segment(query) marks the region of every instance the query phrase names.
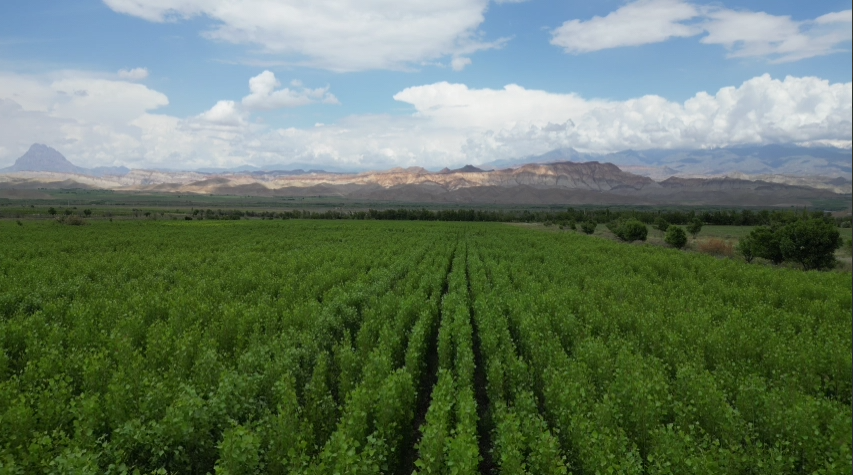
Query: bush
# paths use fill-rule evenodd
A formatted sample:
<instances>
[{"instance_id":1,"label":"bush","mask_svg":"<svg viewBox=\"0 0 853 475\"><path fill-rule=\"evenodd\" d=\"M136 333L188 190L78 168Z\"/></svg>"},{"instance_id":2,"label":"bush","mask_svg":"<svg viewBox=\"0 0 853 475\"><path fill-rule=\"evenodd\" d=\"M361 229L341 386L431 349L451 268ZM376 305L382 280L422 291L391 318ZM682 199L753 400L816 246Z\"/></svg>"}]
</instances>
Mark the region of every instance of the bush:
<instances>
[{"instance_id":1,"label":"bush","mask_svg":"<svg viewBox=\"0 0 853 475\"><path fill-rule=\"evenodd\" d=\"M641 241L645 241L648 233L648 229L645 224L635 219L631 219L615 226L615 230L611 229L620 239L627 242L631 242L639 240Z\"/></svg>"},{"instance_id":2,"label":"bush","mask_svg":"<svg viewBox=\"0 0 853 475\"><path fill-rule=\"evenodd\" d=\"M842 246L843 241L836 227L822 219L812 219L794 222L786 226L779 231L779 242L781 253L784 259L798 262L804 270L819 269L826 269L834 267L836 263L834 252Z\"/></svg>"},{"instance_id":3,"label":"bush","mask_svg":"<svg viewBox=\"0 0 853 475\"><path fill-rule=\"evenodd\" d=\"M668 226L666 232L665 236L664 241L671 246L677 249L682 249L686 245L687 241L687 235L685 231L681 227L677 226Z\"/></svg>"},{"instance_id":4,"label":"bush","mask_svg":"<svg viewBox=\"0 0 853 475\"><path fill-rule=\"evenodd\" d=\"M250 430L242 426L238 426L224 431L222 442L218 445L220 457L215 467L216 473L232 475L253 474L258 472L259 462L260 438Z\"/></svg>"},{"instance_id":5,"label":"bush","mask_svg":"<svg viewBox=\"0 0 853 475\"><path fill-rule=\"evenodd\" d=\"M590 221L588 221L581 224L581 229L585 234L590 235L594 233L596 229L597 225L597 223Z\"/></svg>"},{"instance_id":6,"label":"bush","mask_svg":"<svg viewBox=\"0 0 853 475\"><path fill-rule=\"evenodd\" d=\"M655 219L654 224L655 228L663 232L667 232L669 228L670 224L664 219L660 217L659 217Z\"/></svg>"},{"instance_id":7,"label":"bush","mask_svg":"<svg viewBox=\"0 0 853 475\"><path fill-rule=\"evenodd\" d=\"M735 249L738 254L742 256L747 263L751 263L757 255L755 241L750 234L739 241Z\"/></svg>"},{"instance_id":8,"label":"bush","mask_svg":"<svg viewBox=\"0 0 853 475\"><path fill-rule=\"evenodd\" d=\"M784 258L782 254L778 234L771 228L762 226L754 229L747 237L751 242L753 256L769 260L774 264L779 264L783 262Z\"/></svg>"},{"instance_id":9,"label":"bush","mask_svg":"<svg viewBox=\"0 0 853 475\"><path fill-rule=\"evenodd\" d=\"M703 225L702 221L697 218L690 222L687 226L687 230L691 235L695 240L697 236L701 231Z\"/></svg>"}]
</instances>

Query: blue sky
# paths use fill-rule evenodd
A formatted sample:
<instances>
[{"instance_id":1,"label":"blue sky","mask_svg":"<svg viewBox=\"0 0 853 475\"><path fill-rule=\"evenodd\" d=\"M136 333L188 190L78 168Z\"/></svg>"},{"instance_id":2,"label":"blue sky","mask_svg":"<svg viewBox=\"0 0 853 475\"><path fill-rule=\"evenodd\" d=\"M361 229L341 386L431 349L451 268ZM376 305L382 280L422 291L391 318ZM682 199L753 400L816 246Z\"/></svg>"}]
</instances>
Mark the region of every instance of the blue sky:
<instances>
[{"instance_id":1,"label":"blue sky","mask_svg":"<svg viewBox=\"0 0 853 475\"><path fill-rule=\"evenodd\" d=\"M696 148L783 142L849 146L851 137L851 17L849 1L766 1L690 2L678 0L583 1L391 0L75 0L33 0L0 5L0 153L0 166L11 163L33 142L49 143L80 165L183 168L301 163L353 169L421 165L429 168L536 154L564 146L595 152L650 148Z\"/></svg>"}]
</instances>

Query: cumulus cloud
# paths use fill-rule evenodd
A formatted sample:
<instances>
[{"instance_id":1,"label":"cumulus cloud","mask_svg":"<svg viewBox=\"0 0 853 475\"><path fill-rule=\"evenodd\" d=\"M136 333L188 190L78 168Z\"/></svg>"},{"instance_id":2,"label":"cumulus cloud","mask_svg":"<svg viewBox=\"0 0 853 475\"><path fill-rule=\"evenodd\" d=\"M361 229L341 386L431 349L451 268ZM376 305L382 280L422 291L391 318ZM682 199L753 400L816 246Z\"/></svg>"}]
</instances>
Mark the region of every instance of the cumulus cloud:
<instances>
[{"instance_id":1,"label":"cumulus cloud","mask_svg":"<svg viewBox=\"0 0 853 475\"><path fill-rule=\"evenodd\" d=\"M245 123L245 113L239 110L235 101L225 100L219 101L210 109L197 116L197 118L208 123L229 126L238 126Z\"/></svg>"},{"instance_id":2,"label":"cumulus cloud","mask_svg":"<svg viewBox=\"0 0 853 475\"><path fill-rule=\"evenodd\" d=\"M825 14L813 20L795 21L788 16L777 16L763 12L739 11L718 7L698 6L684 0L639 0L622 7L604 17L595 17L586 21L572 19L552 31L551 44L562 47L566 53L577 54L613 48L664 42L672 38L694 36L706 33L700 40L703 44L721 45L729 49L729 58L760 57L767 58L773 62L789 62L843 51L840 45L851 40L851 10Z\"/></svg>"},{"instance_id":3,"label":"cumulus cloud","mask_svg":"<svg viewBox=\"0 0 853 475\"><path fill-rule=\"evenodd\" d=\"M149 75L149 71L145 68L135 68L131 69L122 69L118 71L119 78L128 80L137 81L146 79Z\"/></svg>"},{"instance_id":4,"label":"cumulus cloud","mask_svg":"<svg viewBox=\"0 0 853 475\"><path fill-rule=\"evenodd\" d=\"M329 92L329 87L321 88L305 88L300 80L290 81L291 88L277 89L282 85L271 71L265 71L260 74L251 78L249 82L250 94L242 99L242 103L246 108L256 110L266 110L297 107L314 103L335 104L340 103L336 97Z\"/></svg>"},{"instance_id":5,"label":"cumulus cloud","mask_svg":"<svg viewBox=\"0 0 853 475\"><path fill-rule=\"evenodd\" d=\"M414 108L410 115L355 115L326 125L301 128L277 128L251 120L251 111L239 101L223 100L197 115L179 118L156 112L169 102L164 94L139 85L89 73L65 72L50 76L31 76L0 73L0 165L10 164L35 141L58 147L71 160L83 166L112 165L190 169L197 167L302 163L349 168L383 168L415 165L441 167L538 154L566 146L589 152L610 152L628 149L673 148L703 148L750 144L791 143L850 145L853 95L850 83L833 83L814 77L789 77L777 79L764 75L712 93L700 92L682 103L651 95L623 101L591 100L575 94L559 94L510 84L501 89L481 89L445 82L406 88L393 98ZM271 95L281 86L267 78L251 86L252 94Z\"/></svg>"},{"instance_id":6,"label":"cumulus cloud","mask_svg":"<svg viewBox=\"0 0 853 475\"><path fill-rule=\"evenodd\" d=\"M404 2L393 0L156 0L103 0L114 11L154 22L176 21L202 16L212 19L216 25L203 34L209 39L239 44L259 45L267 53L286 56L291 62L337 71L354 71L376 69L401 69L454 54L468 54L479 49L493 47L498 43L482 41L476 30L483 21L489 0L408 0Z\"/></svg>"},{"instance_id":7,"label":"cumulus cloud","mask_svg":"<svg viewBox=\"0 0 853 475\"><path fill-rule=\"evenodd\" d=\"M596 16L587 21L575 20L567 21L552 32L551 44L562 47L567 53L584 53L612 48L662 42L674 37L687 37L697 35L703 31L699 27L683 23L700 15L699 8L681 0L640 0L624 6L604 17Z\"/></svg>"},{"instance_id":8,"label":"cumulus cloud","mask_svg":"<svg viewBox=\"0 0 853 475\"><path fill-rule=\"evenodd\" d=\"M0 161L11 162L34 142L56 144L74 155L80 165L88 166L120 164L122 159L142 147L135 135L137 131L132 122L141 115L167 105L169 101L165 95L139 84L108 79L112 75L73 71L64 71L36 76L0 73L0 101L3 111L0 115L0 140L4 145L7 155L0 157Z\"/></svg>"},{"instance_id":9,"label":"cumulus cloud","mask_svg":"<svg viewBox=\"0 0 853 475\"><path fill-rule=\"evenodd\" d=\"M447 114L480 115L479 133L470 133L463 148L466 157L483 161L542 153L558 148L571 147L582 151L609 152L628 149L681 148L691 149L750 144L785 143L851 143L851 83L835 84L814 77L775 79L764 75L744 82L741 86L721 88L714 96L702 91L683 103L671 102L659 96L651 95L625 101L587 101L576 96L530 91L515 86L499 91L457 89L451 93L445 85L423 86L434 89L432 97L426 102L427 90L399 98L415 105L419 114L437 118ZM532 115L527 114L528 108L512 108L513 98L524 101L538 92L549 99L553 105ZM483 101L488 96L502 105L494 109ZM496 115L486 119L488 113Z\"/></svg>"}]
</instances>

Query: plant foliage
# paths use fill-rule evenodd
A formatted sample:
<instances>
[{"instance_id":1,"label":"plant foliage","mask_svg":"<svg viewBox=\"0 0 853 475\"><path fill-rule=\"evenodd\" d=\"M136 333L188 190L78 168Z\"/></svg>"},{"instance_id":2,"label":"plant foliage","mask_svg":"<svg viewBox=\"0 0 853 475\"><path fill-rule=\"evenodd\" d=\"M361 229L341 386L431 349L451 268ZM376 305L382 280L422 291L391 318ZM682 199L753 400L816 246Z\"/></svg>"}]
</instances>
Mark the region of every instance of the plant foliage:
<instances>
[{"instance_id":1,"label":"plant foliage","mask_svg":"<svg viewBox=\"0 0 853 475\"><path fill-rule=\"evenodd\" d=\"M800 272L599 239L485 223L153 220L98 222L75 228L36 222L23 227L0 220L0 473L184 474L436 474L753 473L758 474L849 473L853 440L850 274ZM802 236L793 228L785 237L793 243Z\"/></svg>"}]
</instances>

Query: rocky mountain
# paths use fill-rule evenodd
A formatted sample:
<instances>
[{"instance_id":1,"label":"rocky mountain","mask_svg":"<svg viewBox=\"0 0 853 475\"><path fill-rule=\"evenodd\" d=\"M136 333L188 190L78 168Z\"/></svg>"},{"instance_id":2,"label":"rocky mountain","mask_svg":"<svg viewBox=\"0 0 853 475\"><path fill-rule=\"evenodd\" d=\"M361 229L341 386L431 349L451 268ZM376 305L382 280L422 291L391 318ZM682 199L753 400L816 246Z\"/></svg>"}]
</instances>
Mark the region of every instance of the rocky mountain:
<instances>
[{"instance_id":1,"label":"rocky mountain","mask_svg":"<svg viewBox=\"0 0 853 475\"><path fill-rule=\"evenodd\" d=\"M457 169L432 172L420 167L398 168L378 172L351 173L264 171L251 168L222 173L174 172L155 170L130 170L125 173L94 174L93 170L77 167L48 146L34 145L14 166L0 172L0 189L32 189L44 187L84 187L141 192L164 192L266 196L337 196L350 199L427 203L552 204L632 204L636 205L679 204L729 205L734 206L809 205L817 201L850 199L851 181L843 177L784 177L776 175L749 175L721 176L650 174L654 166L647 164L629 166L623 169L614 164L595 161L562 161L524 164L518 167L493 170L470 165ZM558 158L568 155L583 159L575 151L553 152L548 158Z\"/></svg>"},{"instance_id":2,"label":"rocky mountain","mask_svg":"<svg viewBox=\"0 0 853 475\"><path fill-rule=\"evenodd\" d=\"M105 167L87 168L79 167L70 162L58 151L48 146L41 144L33 144L24 155L18 158L12 166L0 169L0 173L21 172L41 172L96 176L121 175L129 173L130 169L123 167Z\"/></svg>"},{"instance_id":3,"label":"rocky mountain","mask_svg":"<svg viewBox=\"0 0 853 475\"><path fill-rule=\"evenodd\" d=\"M75 174L84 174L86 170L75 165L66 159L63 155L53 148L40 144L33 144L26 153L17 159L14 165L4 169L0 169L0 172L13 172L32 171L62 173Z\"/></svg>"},{"instance_id":4,"label":"rocky mountain","mask_svg":"<svg viewBox=\"0 0 853 475\"><path fill-rule=\"evenodd\" d=\"M637 151L631 150L601 155L581 153L569 148L554 150L541 155L490 162L480 165L481 168L499 168L514 167L529 163L550 163L564 161L584 162L597 161L612 163L624 170L658 179L664 179L670 176L694 175L699 176L769 175L840 177L850 180L853 176L853 150L833 147L807 147L803 146L771 144L772 145L734 147L700 150L653 150Z\"/></svg>"}]
</instances>

